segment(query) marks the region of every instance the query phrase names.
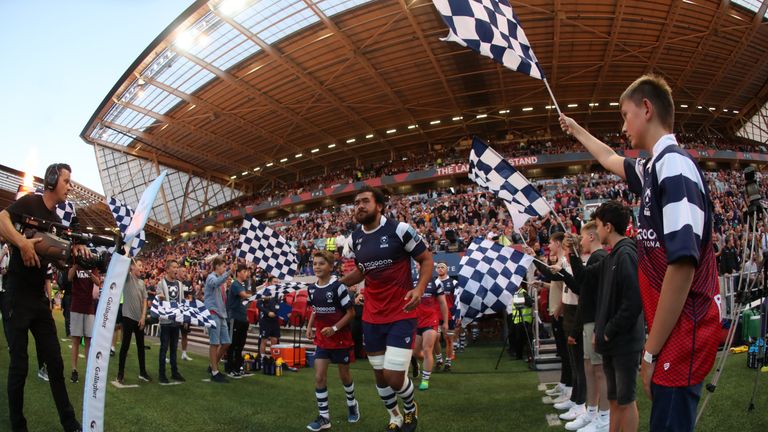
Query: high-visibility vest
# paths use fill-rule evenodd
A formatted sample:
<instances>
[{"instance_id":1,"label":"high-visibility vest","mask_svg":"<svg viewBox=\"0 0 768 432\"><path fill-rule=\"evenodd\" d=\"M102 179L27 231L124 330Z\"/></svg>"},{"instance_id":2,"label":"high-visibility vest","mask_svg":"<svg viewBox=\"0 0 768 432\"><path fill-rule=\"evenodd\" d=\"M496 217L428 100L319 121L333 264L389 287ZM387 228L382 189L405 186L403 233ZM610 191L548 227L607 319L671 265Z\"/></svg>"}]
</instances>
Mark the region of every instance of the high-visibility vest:
<instances>
[{"instance_id":1,"label":"high-visibility vest","mask_svg":"<svg viewBox=\"0 0 768 432\"><path fill-rule=\"evenodd\" d=\"M526 306L523 308L517 308L513 312L513 324L518 324L522 322L532 323L532 311L530 307ZM517 290L514 296L516 301L512 301L516 304L524 304L524 300L527 293L523 288Z\"/></svg>"},{"instance_id":2,"label":"high-visibility vest","mask_svg":"<svg viewBox=\"0 0 768 432\"><path fill-rule=\"evenodd\" d=\"M330 237L326 239L326 250L332 252L336 251L336 238L334 237Z\"/></svg>"}]
</instances>

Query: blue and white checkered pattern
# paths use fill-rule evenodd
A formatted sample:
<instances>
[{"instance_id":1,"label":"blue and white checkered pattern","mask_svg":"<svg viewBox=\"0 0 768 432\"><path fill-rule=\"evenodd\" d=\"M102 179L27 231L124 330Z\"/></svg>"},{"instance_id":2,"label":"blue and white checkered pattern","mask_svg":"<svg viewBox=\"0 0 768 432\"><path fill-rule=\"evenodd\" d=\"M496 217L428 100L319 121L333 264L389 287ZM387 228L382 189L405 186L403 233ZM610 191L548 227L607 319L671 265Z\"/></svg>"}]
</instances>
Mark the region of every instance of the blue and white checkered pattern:
<instances>
[{"instance_id":1,"label":"blue and white checkered pattern","mask_svg":"<svg viewBox=\"0 0 768 432\"><path fill-rule=\"evenodd\" d=\"M472 49L512 70L517 71L538 79L544 79L544 74L521 26L518 18L507 0L432 0L450 31L449 35L441 40L456 42L461 45Z\"/></svg>"},{"instance_id":2,"label":"blue and white checkered pattern","mask_svg":"<svg viewBox=\"0 0 768 432\"><path fill-rule=\"evenodd\" d=\"M308 284L300 282L284 282L262 288L258 290L251 296L242 303L245 304L266 297L282 297L295 291L304 290L308 289Z\"/></svg>"},{"instance_id":3,"label":"blue and white checkered pattern","mask_svg":"<svg viewBox=\"0 0 768 432\"><path fill-rule=\"evenodd\" d=\"M203 302L196 300L178 302L172 301L161 301L154 299L150 309L151 316L158 318L168 319L176 322L182 324L186 323L195 326L210 328L215 328L216 324Z\"/></svg>"},{"instance_id":4,"label":"blue and white checkered pattern","mask_svg":"<svg viewBox=\"0 0 768 432\"><path fill-rule=\"evenodd\" d=\"M525 277L533 258L512 248L504 247L497 243L489 240L476 240L470 246L460 263L459 282L462 290L458 297L459 314L463 325L469 324L484 314L489 314L506 311L508 306L512 303L514 294Z\"/></svg>"},{"instance_id":5,"label":"blue and white checkered pattern","mask_svg":"<svg viewBox=\"0 0 768 432\"><path fill-rule=\"evenodd\" d=\"M291 280L298 267L295 251L291 245L282 237L265 224L260 222L251 216L245 216L240 232L238 256L254 263L272 275L282 280Z\"/></svg>"},{"instance_id":6,"label":"blue and white checkered pattern","mask_svg":"<svg viewBox=\"0 0 768 432\"><path fill-rule=\"evenodd\" d=\"M66 201L61 203L57 204L55 211L60 218L61 222L64 226L68 227L72 224L73 219L76 215L76 213L73 203ZM42 188L35 188L35 195L43 195L44 191Z\"/></svg>"},{"instance_id":7,"label":"blue and white checkered pattern","mask_svg":"<svg viewBox=\"0 0 768 432\"><path fill-rule=\"evenodd\" d=\"M118 229L124 235L132 220L134 212L130 207L122 203L121 201L114 197L108 197L107 203L116 221ZM144 230L143 230L133 239L130 250L130 254L132 257L137 256L146 241L146 236Z\"/></svg>"},{"instance_id":8,"label":"blue and white checkered pattern","mask_svg":"<svg viewBox=\"0 0 768 432\"><path fill-rule=\"evenodd\" d=\"M532 216L546 216L550 210L550 206L529 181L506 160L479 138L474 137L469 160L469 177L479 185L493 192L496 196L513 205L517 211Z\"/></svg>"}]
</instances>

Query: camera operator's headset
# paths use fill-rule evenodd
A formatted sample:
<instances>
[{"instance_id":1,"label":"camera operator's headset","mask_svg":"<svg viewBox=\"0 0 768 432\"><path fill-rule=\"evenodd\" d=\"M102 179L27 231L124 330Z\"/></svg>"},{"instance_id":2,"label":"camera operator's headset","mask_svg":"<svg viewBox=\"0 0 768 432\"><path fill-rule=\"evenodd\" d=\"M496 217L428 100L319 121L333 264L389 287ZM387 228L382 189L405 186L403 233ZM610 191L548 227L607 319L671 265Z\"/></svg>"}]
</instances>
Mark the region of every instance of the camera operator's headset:
<instances>
[{"instance_id":1,"label":"camera operator's headset","mask_svg":"<svg viewBox=\"0 0 768 432\"><path fill-rule=\"evenodd\" d=\"M64 168L64 164L59 163L55 163L48 166L45 173L44 182L44 188L51 191L55 190L58 183L59 175L59 170Z\"/></svg>"}]
</instances>

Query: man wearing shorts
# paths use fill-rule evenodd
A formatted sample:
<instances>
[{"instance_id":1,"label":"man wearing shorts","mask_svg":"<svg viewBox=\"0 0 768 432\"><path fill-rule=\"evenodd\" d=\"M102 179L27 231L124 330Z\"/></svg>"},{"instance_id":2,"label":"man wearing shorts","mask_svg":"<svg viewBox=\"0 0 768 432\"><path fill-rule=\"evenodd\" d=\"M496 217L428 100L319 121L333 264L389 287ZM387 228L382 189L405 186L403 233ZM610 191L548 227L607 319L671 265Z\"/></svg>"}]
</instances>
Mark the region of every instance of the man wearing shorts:
<instances>
[{"instance_id":1,"label":"man wearing shorts","mask_svg":"<svg viewBox=\"0 0 768 432\"><path fill-rule=\"evenodd\" d=\"M629 432L638 430L639 420L636 399L636 384L640 359L644 341L644 322L638 277L638 257L635 242L624 236L630 217L630 209L616 201L607 201L597 208L594 214L596 221L598 235L602 243L611 248L611 253L601 262L602 268L596 306L594 339L596 351L603 355L603 366L607 383L607 394L610 406L610 430L620 430Z\"/></svg>"},{"instance_id":2,"label":"man wearing shorts","mask_svg":"<svg viewBox=\"0 0 768 432\"><path fill-rule=\"evenodd\" d=\"M574 237L566 236L563 246L568 254L576 283L572 285L573 289L579 296L579 318L583 325L582 336L584 355L584 367L586 378L587 409L585 413L573 421L566 424L566 430L580 430L584 432L599 432L608 431L609 423L609 403L607 397L607 391L606 380L602 365L603 361L601 355L595 351L593 344L595 312L600 275L601 263L608 254L603 248L597 233L597 222L591 221L581 227L581 248L582 252L590 255L585 266L574 247Z\"/></svg>"},{"instance_id":3,"label":"man wearing shorts","mask_svg":"<svg viewBox=\"0 0 768 432\"><path fill-rule=\"evenodd\" d=\"M87 360L96 309L96 303L93 298L94 284L99 284L99 279L89 271L81 268L76 263L68 270L68 279L72 284L72 297L70 309L70 332L72 341L71 364L72 370L70 379L72 383L77 383L79 379L77 368L81 339L85 337L85 350L84 355Z\"/></svg>"},{"instance_id":4,"label":"man wearing shorts","mask_svg":"<svg viewBox=\"0 0 768 432\"><path fill-rule=\"evenodd\" d=\"M229 382L218 369L218 363L226 353L231 342L228 325L225 298L221 285L230 277L230 271L225 271L226 265L223 258L217 256L213 261L213 271L208 276L205 283L204 292L204 301L205 307L209 310L212 319L217 326L209 328L209 353L211 380L212 382L223 383ZM232 272L236 271L236 264L232 264Z\"/></svg>"},{"instance_id":5,"label":"man wearing shorts","mask_svg":"<svg viewBox=\"0 0 768 432\"><path fill-rule=\"evenodd\" d=\"M434 282L435 286L441 287L445 295L446 303L448 307L448 320L447 331L442 331L442 337L445 343L446 348L444 366L440 347L440 343L436 343L435 348L436 360L435 371L439 371L442 366L444 372L450 372L452 367L452 362L454 355L454 346L456 321L453 317L456 315L455 294L458 285L456 281L448 276L448 268L446 263L440 261L436 266L438 277ZM441 320L440 324L443 329L443 321Z\"/></svg>"},{"instance_id":6,"label":"man wearing shorts","mask_svg":"<svg viewBox=\"0 0 768 432\"><path fill-rule=\"evenodd\" d=\"M270 346L277 344L280 337L280 329L279 318L277 314L279 310L279 301L277 297L264 297L257 302L259 313L260 351L261 358L265 359L267 339L270 341ZM278 278L271 276L268 280L265 286L270 286L278 283Z\"/></svg>"},{"instance_id":7,"label":"man wearing shorts","mask_svg":"<svg viewBox=\"0 0 768 432\"><path fill-rule=\"evenodd\" d=\"M429 381L434 364L434 346L438 339L438 327L442 321L443 333L447 333L448 323L448 311L442 284L439 285L429 282L425 290L420 303L417 308L417 330L416 343L413 351L415 356L422 360L422 379L418 389L422 391L428 390L429 386ZM414 281L414 286L418 283Z\"/></svg>"},{"instance_id":8,"label":"man wearing shorts","mask_svg":"<svg viewBox=\"0 0 768 432\"><path fill-rule=\"evenodd\" d=\"M378 392L390 415L390 420L386 430L410 432L416 430L418 413L414 399L414 387L412 381L406 376L415 337L416 323L416 308L432 275L433 267L433 257L413 227L382 216L387 200L381 191L366 186L355 197L355 218L362 226L352 233L352 247L357 268L345 276L340 282L347 286L352 286L365 280L365 305L363 313L363 331L365 348L374 371ZM419 279L414 289L411 277L411 259L415 259L420 265ZM397 397L403 401L404 415L399 414Z\"/></svg>"}]
</instances>

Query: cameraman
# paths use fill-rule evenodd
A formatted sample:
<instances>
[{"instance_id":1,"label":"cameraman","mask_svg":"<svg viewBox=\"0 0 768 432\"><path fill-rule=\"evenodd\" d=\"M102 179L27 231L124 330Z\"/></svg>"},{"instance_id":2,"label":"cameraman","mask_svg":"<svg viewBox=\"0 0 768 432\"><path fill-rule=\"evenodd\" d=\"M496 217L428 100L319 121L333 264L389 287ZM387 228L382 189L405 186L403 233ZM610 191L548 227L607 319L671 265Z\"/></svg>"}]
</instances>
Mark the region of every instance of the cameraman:
<instances>
[{"instance_id":1,"label":"cameraman","mask_svg":"<svg viewBox=\"0 0 768 432\"><path fill-rule=\"evenodd\" d=\"M60 223L60 219L55 212L56 205L65 201L72 186L70 182L71 168L65 164L53 164L46 169L44 195L29 194L20 198L0 213L0 236L8 240L12 245L7 277L7 308L9 317L10 355L7 390L11 431L27 431L27 423L23 413L24 388L28 370L28 332L31 331L48 370L51 390L59 415L60 421L65 431L80 431L81 427L68 397L63 374L63 362L56 327L45 291L47 260L38 256L35 251L35 246L41 239L27 239L14 228L14 224L22 224L25 215ZM72 248L73 255L91 256L84 246L79 245Z\"/></svg>"}]
</instances>

